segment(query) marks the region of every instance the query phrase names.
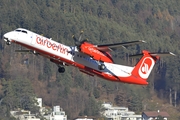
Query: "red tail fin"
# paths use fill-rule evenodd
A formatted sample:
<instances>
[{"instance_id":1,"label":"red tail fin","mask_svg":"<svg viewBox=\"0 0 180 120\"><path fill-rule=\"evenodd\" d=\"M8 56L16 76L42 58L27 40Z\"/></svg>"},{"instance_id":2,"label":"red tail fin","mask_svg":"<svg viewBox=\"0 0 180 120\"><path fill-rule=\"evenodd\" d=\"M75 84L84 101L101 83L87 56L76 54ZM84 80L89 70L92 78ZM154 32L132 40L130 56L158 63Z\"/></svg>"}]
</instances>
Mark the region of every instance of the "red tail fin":
<instances>
[{"instance_id":1,"label":"red tail fin","mask_svg":"<svg viewBox=\"0 0 180 120\"><path fill-rule=\"evenodd\" d=\"M155 55L151 55L151 53L147 52L149 51L143 50L143 55L142 57L136 65L132 72L132 76L133 75L137 77L139 77L144 80L148 80L147 79L149 76L155 64L155 63L159 58L159 56Z\"/></svg>"}]
</instances>

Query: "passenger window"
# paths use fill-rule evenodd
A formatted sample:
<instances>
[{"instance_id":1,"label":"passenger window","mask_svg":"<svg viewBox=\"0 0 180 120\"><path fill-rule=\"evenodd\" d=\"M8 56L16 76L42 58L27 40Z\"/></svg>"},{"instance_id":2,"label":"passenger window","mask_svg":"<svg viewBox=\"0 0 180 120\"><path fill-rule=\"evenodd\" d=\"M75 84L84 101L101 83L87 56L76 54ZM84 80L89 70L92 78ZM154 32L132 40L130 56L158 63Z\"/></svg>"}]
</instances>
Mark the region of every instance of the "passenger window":
<instances>
[{"instance_id":1,"label":"passenger window","mask_svg":"<svg viewBox=\"0 0 180 120\"><path fill-rule=\"evenodd\" d=\"M22 30L22 32L27 34L27 31Z\"/></svg>"}]
</instances>

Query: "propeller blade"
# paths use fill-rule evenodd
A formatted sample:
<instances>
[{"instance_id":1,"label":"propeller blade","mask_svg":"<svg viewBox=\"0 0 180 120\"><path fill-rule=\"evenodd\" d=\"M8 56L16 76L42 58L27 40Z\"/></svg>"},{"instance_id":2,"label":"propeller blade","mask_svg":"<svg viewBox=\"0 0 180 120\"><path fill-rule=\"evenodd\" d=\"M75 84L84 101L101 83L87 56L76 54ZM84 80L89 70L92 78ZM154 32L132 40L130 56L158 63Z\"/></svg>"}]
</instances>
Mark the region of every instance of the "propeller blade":
<instances>
[{"instance_id":1,"label":"propeller blade","mask_svg":"<svg viewBox=\"0 0 180 120\"><path fill-rule=\"evenodd\" d=\"M80 45L80 41L78 40L77 39L74 34L72 37L73 38L75 42L75 46L79 46Z\"/></svg>"},{"instance_id":2,"label":"propeller blade","mask_svg":"<svg viewBox=\"0 0 180 120\"><path fill-rule=\"evenodd\" d=\"M75 36L74 34L72 37L76 43L78 41Z\"/></svg>"},{"instance_id":3,"label":"propeller blade","mask_svg":"<svg viewBox=\"0 0 180 120\"><path fill-rule=\"evenodd\" d=\"M80 34L79 39L79 43L81 41L83 33L83 31L81 31Z\"/></svg>"}]
</instances>

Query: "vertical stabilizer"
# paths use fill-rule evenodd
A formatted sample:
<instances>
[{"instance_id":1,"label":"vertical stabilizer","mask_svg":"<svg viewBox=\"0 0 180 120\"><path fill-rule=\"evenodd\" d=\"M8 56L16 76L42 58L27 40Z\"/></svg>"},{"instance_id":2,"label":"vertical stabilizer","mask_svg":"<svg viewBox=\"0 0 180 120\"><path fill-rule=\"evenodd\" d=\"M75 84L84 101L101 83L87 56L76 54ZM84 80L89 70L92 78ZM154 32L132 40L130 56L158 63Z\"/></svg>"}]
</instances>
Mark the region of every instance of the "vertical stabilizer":
<instances>
[{"instance_id":1,"label":"vertical stabilizer","mask_svg":"<svg viewBox=\"0 0 180 120\"><path fill-rule=\"evenodd\" d=\"M143 55L139 61L134 68L132 72L132 75L140 78L144 80L148 80L147 79L149 76L156 62L159 58L159 56L157 55L151 55L151 53L147 52L149 51L143 50Z\"/></svg>"}]
</instances>

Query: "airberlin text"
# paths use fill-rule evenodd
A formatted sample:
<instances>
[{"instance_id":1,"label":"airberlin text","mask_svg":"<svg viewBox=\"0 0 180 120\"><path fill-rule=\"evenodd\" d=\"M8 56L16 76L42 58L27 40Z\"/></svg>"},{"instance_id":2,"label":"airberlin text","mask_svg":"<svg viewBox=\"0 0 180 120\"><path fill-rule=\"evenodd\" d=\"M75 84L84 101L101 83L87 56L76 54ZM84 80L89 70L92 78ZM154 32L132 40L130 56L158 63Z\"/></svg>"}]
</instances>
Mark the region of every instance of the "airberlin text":
<instances>
[{"instance_id":1,"label":"airberlin text","mask_svg":"<svg viewBox=\"0 0 180 120\"><path fill-rule=\"evenodd\" d=\"M68 55L68 50L65 46L64 48L64 45L55 43L52 41L46 38L37 36L36 39L37 44L39 44L46 47L55 51L59 51L60 53Z\"/></svg>"}]
</instances>

